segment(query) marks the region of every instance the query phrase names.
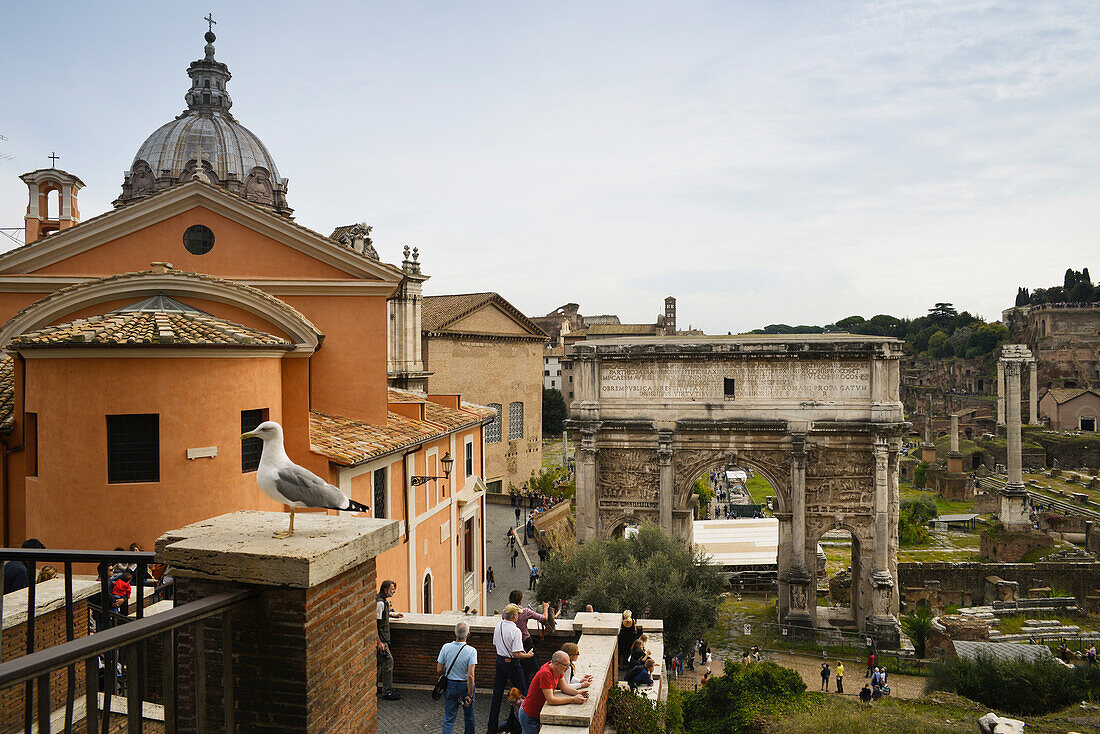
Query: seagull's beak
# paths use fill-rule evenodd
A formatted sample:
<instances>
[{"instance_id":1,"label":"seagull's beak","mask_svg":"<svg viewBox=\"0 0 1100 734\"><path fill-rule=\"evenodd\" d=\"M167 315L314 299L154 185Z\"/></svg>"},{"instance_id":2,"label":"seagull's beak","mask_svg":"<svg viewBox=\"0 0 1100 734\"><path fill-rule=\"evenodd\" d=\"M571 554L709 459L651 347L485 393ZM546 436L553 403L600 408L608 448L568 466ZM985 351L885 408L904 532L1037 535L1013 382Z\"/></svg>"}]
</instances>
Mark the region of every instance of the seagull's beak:
<instances>
[{"instance_id":1,"label":"seagull's beak","mask_svg":"<svg viewBox=\"0 0 1100 734\"><path fill-rule=\"evenodd\" d=\"M246 432L241 434L241 438L242 440L250 438L256 437L254 433L252 432Z\"/></svg>"}]
</instances>

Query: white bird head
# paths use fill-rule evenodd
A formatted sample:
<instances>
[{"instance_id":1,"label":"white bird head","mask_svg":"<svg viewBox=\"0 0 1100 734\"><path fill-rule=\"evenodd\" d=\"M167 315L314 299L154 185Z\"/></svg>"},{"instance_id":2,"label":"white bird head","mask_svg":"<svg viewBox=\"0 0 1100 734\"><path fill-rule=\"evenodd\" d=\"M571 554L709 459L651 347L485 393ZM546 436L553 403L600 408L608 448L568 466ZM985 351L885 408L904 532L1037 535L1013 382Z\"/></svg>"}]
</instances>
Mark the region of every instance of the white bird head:
<instances>
[{"instance_id":1,"label":"white bird head","mask_svg":"<svg viewBox=\"0 0 1100 734\"><path fill-rule=\"evenodd\" d=\"M277 422L271 421L265 421L249 432L246 432L241 435L241 440L254 437L262 439L265 443L272 440L277 440L281 443L283 434L281 426Z\"/></svg>"}]
</instances>

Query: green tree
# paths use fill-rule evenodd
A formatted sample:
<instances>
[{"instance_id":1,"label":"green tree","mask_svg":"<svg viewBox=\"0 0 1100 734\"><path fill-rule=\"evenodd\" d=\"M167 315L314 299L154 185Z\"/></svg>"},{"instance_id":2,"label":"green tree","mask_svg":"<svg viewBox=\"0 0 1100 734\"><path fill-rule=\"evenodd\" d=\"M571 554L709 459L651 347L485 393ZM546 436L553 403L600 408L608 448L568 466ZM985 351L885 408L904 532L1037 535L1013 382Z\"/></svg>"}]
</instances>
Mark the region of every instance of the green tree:
<instances>
[{"instance_id":1,"label":"green tree","mask_svg":"<svg viewBox=\"0 0 1100 734\"><path fill-rule=\"evenodd\" d=\"M988 354L992 352L1002 343L1007 340L1010 334L1008 329L1004 325L995 322L982 325L972 331L967 343L968 349L976 348L979 354Z\"/></svg>"},{"instance_id":2,"label":"green tree","mask_svg":"<svg viewBox=\"0 0 1100 734\"><path fill-rule=\"evenodd\" d=\"M557 436L562 434L564 430L564 421L567 416L567 409L561 391L551 388L543 388L542 418L543 436Z\"/></svg>"},{"instance_id":3,"label":"green tree","mask_svg":"<svg viewBox=\"0 0 1100 734\"><path fill-rule=\"evenodd\" d=\"M728 588L717 567L709 563L707 557L693 552L682 539L670 537L654 525L644 524L630 538L600 539L592 540L574 547L563 556L552 555L545 564L537 589L537 597L541 602L568 598L575 609L591 603L599 612L619 612L631 608L635 618L657 618L663 620L666 650L677 650L694 644L716 621L720 594Z\"/></svg>"},{"instance_id":4,"label":"green tree","mask_svg":"<svg viewBox=\"0 0 1100 734\"><path fill-rule=\"evenodd\" d=\"M945 324L959 314L951 303L943 302L938 302L929 311L929 317L935 324Z\"/></svg>"},{"instance_id":5,"label":"green tree","mask_svg":"<svg viewBox=\"0 0 1100 734\"><path fill-rule=\"evenodd\" d=\"M1030 296L1027 288L1019 287L1015 302L1015 306L1019 306L1028 305L1030 302Z\"/></svg>"},{"instance_id":6,"label":"green tree","mask_svg":"<svg viewBox=\"0 0 1100 734\"><path fill-rule=\"evenodd\" d=\"M696 481L694 485L694 490L699 499L699 506L703 508L707 507L714 497L714 492L707 479L706 476L701 476Z\"/></svg>"},{"instance_id":7,"label":"green tree","mask_svg":"<svg viewBox=\"0 0 1100 734\"><path fill-rule=\"evenodd\" d=\"M942 358L949 357L954 355L954 351L950 344L948 335L943 330L938 330L929 337L928 346L928 351L931 356Z\"/></svg>"}]
</instances>

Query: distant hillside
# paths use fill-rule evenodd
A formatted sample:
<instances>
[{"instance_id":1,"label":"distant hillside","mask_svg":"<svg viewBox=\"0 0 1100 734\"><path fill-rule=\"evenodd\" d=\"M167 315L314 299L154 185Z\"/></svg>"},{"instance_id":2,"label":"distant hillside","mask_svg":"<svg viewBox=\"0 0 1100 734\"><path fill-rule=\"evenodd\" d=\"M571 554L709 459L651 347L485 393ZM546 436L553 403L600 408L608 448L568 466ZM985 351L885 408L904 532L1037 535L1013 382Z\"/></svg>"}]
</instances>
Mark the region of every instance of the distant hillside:
<instances>
[{"instance_id":1,"label":"distant hillside","mask_svg":"<svg viewBox=\"0 0 1100 734\"><path fill-rule=\"evenodd\" d=\"M958 313L951 303L936 303L926 316L910 319L881 314L868 319L854 315L825 326L773 324L750 332L761 334L786 334L844 332L858 334L895 337L904 341L906 355L940 358L963 357L972 359L991 355L1009 336L1009 330L998 322L989 323L966 312Z\"/></svg>"}]
</instances>

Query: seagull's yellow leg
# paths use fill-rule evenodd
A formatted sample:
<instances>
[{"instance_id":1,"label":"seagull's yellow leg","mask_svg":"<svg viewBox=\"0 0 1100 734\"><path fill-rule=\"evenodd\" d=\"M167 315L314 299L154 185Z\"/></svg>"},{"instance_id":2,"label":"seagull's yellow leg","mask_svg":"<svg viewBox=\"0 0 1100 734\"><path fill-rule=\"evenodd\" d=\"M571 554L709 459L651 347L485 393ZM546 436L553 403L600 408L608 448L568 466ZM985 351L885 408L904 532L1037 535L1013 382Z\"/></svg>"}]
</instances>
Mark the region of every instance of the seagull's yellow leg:
<instances>
[{"instance_id":1,"label":"seagull's yellow leg","mask_svg":"<svg viewBox=\"0 0 1100 734\"><path fill-rule=\"evenodd\" d=\"M290 513L290 522L288 531L276 531L273 535L273 537L283 539L290 537L294 531L294 522L295 508L291 506Z\"/></svg>"}]
</instances>

